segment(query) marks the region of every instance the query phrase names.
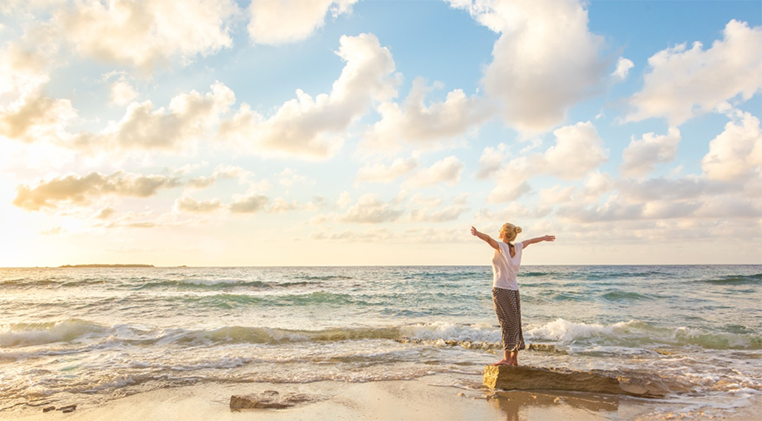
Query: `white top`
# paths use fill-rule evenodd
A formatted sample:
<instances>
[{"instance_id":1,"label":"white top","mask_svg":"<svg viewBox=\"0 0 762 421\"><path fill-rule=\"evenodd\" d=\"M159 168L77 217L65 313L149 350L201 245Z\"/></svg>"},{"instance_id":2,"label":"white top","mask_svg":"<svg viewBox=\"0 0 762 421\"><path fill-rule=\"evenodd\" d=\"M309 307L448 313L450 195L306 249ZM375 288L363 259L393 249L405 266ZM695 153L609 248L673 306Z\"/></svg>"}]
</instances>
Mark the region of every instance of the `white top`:
<instances>
[{"instance_id":1,"label":"white top","mask_svg":"<svg viewBox=\"0 0 762 421\"><path fill-rule=\"evenodd\" d=\"M497 241L500 250L496 250L492 260L493 274L493 287L510 290L518 290L517 276L522 257L523 243L519 242L514 244L515 255L511 257L510 252L510 248L508 244L501 241Z\"/></svg>"}]
</instances>

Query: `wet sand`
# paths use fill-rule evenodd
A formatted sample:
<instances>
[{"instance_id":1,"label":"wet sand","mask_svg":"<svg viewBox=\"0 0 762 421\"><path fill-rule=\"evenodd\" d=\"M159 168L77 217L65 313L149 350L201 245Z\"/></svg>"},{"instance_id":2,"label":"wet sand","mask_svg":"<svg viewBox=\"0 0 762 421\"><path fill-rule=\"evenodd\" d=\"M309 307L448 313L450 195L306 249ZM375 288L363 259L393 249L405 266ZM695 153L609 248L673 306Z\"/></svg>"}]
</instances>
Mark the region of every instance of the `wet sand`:
<instances>
[{"instance_id":1,"label":"wet sand","mask_svg":"<svg viewBox=\"0 0 762 421\"><path fill-rule=\"evenodd\" d=\"M109 401L98 407L79 406L74 412L65 414L58 411L43 413L41 408L29 408L22 411L0 413L0 419L35 421L74 420L80 421L113 420L136 421L165 420L200 421L205 420L232 421L259 420L270 421L303 420L422 420L454 421L467 420L627 420L706 419L754 420L762 409L762 400L750 401L748 406L718 413L716 409L706 412L700 408L687 411L678 403L621 396L583 393L506 391L495 392L472 388L478 386L477 379L470 379L464 383L463 379L449 375L438 375L411 380L363 383L321 382L298 384L248 383L240 384L220 384L210 383L176 388L155 390ZM258 393L274 389L282 393L300 393L310 395L314 401L285 409L255 409L231 411L229 405L231 395ZM465 387L453 387L454 383Z\"/></svg>"}]
</instances>

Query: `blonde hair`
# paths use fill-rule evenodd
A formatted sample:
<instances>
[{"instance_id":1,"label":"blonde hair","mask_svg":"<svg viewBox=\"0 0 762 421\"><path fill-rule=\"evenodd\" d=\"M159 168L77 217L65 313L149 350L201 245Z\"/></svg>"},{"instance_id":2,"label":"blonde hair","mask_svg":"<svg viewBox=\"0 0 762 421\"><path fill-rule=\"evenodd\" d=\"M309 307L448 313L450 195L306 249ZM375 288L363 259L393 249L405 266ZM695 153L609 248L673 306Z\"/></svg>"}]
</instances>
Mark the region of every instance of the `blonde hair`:
<instances>
[{"instance_id":1,"label":"blonde hair","mask_svg":"<svg viewBox=\"0 0 762 421\"><path fill-rule=\"evenodd\" d=\"M501 236L503 236L506 242L510 242L516 239L517 235L522 232L521 228L510 223L506 223L501 227L500 232Z\"/></svg>"}]
</instances>

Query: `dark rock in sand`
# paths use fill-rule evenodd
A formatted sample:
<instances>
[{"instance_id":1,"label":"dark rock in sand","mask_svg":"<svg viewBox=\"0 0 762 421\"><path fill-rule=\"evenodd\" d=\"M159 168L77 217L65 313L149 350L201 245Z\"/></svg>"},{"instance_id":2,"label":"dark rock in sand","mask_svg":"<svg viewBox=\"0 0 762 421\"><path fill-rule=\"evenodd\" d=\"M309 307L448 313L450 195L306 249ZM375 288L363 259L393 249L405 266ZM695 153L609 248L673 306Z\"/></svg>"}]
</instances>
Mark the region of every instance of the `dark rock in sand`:
<instances>
[{"instance_id":1,"label":"dark rock in sand","mask_svg":"<svg viewBox=\"0 0 762 421\"><path fill-rule=\"evenodd\" d=\"M74 405L70 405L58 408L59 411L62 411L62 413L70 413L76 410L77 406L77 404L72 404Z\"/></svg>"},{"instance_id":2,"label":"dark rock in sand","mask_svg":"<svg viewBox=\"0 0 762 421\"><path fill-rule=\"evenodd\" d=\"M267 408L274 409L282 409L292 407L298 404L317 400L316 398L305 394L291 393L282 395L278 392L273 390L268 390L258 394L240 395L232 395L230 401L230 410Z\"/></svg>"},{"instance_id":3,"label":"dark rock in sand","mask_svg":"<svg viewBox=\"0 0 762 421\"><path fill-rule=\"evenodd\" d=\"M623 394L644 397L664 397L670 390L659 381L637 379L621 376L615 377L600 373L522 366L485 366L483 383L492 389L515 390L556 390L589 392L594 393Z\"/></svg>"},{"instance_id":4,"label":"dark rock in sand","mask_svg":"<svg viewBox=\"0 0 762 421\"><path fill-rule=\"evenodd\" d=\"M43 413L46 413L52 411L56 409L55 406L49 406L42 409Z\"/></svg>"}]
</instances>

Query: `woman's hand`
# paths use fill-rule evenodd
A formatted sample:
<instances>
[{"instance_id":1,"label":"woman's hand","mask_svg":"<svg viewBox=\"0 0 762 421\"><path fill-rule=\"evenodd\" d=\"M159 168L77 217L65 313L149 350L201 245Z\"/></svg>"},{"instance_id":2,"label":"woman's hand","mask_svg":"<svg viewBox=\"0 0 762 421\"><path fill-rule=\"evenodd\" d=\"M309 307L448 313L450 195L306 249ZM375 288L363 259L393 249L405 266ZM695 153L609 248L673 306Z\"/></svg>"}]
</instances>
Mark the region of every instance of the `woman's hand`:
<instances>
[{"instance_id":1,"label":"woman's hand","mask_svg":"<svg viewBox=\"0 0 762 421\"><path fill-rule=\"evenodd\" d=\"M547 235L543 237L542 236L542 240L547 241L553 242L556 238L555 236L551 235Z\"/></svg>"}]
</instances>

